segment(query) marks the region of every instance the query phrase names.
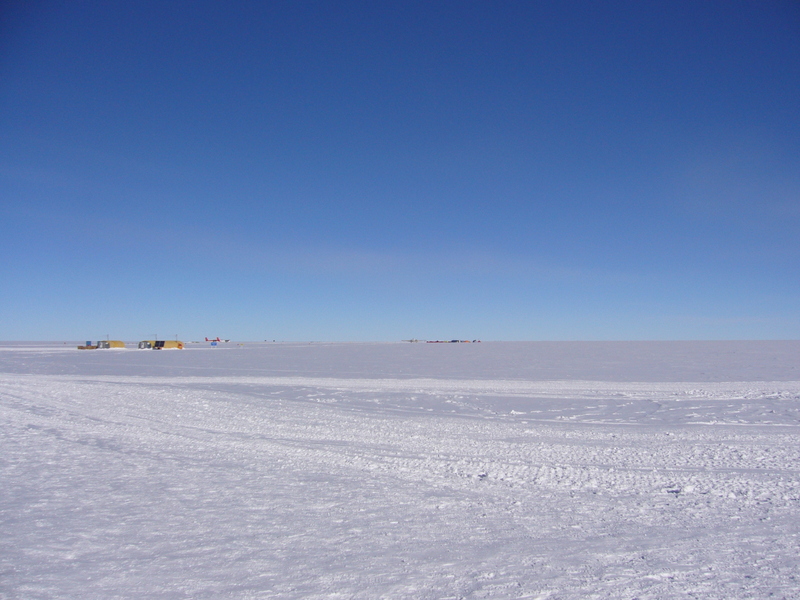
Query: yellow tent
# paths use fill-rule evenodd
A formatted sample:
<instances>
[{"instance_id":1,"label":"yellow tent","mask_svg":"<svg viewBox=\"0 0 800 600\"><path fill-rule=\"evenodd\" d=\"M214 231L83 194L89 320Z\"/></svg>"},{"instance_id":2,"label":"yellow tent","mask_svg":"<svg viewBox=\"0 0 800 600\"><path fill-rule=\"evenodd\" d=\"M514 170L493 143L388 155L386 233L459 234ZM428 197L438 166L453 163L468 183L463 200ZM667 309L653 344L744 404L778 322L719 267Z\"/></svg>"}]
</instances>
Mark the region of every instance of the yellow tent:
<instances>
[{"instance_id":1,"label":"yellow tent","mask_svg":"<svg viewBox=\"0 0 800 600\"><path fill-rule=\"evenodd\" d=\"M143 349L184 349L184 343L180 341L174 340L157 341L155 340L145 340L138 343L138 348Z\"/></svg>"},{"instance_id":2,"label":"yellow tent","mask_svg":"<svg viewBox=\"0 0 800 600\"><path fill-rule=\"evenodd\" d=\"M98 348L125 348L125 343L121 341L117 340L110 340L106 341L100 341L96 344Z\"/></svg>"},{"instance_id":3,"label":"yellow tent","mask_svg":"<svg viewBox=\"0 0 800 600\"><path fill-rule=\"evenodd\" d=\"M184 343L180 341L174 340L166 340L162 342L156 342L155 349L160 347L166 349L184 349Z\"/></svg>"}]
</instances>

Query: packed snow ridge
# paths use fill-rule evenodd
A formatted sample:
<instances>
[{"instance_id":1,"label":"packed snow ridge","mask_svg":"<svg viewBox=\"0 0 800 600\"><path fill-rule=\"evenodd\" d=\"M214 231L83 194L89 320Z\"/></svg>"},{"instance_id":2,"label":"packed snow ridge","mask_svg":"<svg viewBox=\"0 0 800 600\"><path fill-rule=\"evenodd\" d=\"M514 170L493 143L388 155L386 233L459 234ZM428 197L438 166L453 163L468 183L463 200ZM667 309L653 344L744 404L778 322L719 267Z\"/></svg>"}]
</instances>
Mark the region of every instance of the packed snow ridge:
<instances>
[{"instance_id":1,"label":"packed snow ridge","mask_svg":"<svg viewBox=\"0 0 800 600\"><path fill-rule=\"evenodd\" d=\"M800 342L572 343L486 343L476 344L249 344L158 352L147 350L79 350L59 344L0 344L0 599L419 598L800 598Z\"/></svg>"}]
</instances>

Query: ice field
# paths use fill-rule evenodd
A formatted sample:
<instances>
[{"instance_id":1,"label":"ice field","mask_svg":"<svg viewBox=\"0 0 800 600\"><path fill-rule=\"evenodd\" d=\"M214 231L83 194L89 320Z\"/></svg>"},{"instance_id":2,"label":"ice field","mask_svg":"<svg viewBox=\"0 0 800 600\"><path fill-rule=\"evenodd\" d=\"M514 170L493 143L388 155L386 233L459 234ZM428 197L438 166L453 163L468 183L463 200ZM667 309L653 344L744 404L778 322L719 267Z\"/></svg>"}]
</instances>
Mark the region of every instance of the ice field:
<instances>
[{"instance_id":1,"label":"ice field","mask_svg":"<svg viewBox=\"0 0 800 600\"><path fill-rule=\"evenodd\" d=\"M650 598L800 598L800 342L782 342L722 342L395 344L254 343L188 346L186 350L77 350L74 344L0 343L0 599L249 599Z\"/></svg>"}]
</instances>

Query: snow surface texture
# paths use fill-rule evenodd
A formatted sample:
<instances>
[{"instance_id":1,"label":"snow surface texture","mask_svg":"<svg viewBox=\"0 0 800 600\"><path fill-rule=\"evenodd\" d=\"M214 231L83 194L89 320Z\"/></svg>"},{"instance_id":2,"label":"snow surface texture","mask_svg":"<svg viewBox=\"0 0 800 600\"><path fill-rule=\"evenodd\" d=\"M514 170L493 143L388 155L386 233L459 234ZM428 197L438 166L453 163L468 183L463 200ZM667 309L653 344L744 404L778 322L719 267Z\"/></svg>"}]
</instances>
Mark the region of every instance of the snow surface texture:
<instances>
[{"instance_id":1,"label":"snow surface texture","mask_svg":"<svg viewBox=\"0 0 800 600\"><path fill-rule=\"evenodd\" d=\"M81 350L58 344L0 344L0 598L164 599L257 598L800 598L800 342L668 343L270 344L191 346L185 351Z\"/></svg>"}]
</instances>

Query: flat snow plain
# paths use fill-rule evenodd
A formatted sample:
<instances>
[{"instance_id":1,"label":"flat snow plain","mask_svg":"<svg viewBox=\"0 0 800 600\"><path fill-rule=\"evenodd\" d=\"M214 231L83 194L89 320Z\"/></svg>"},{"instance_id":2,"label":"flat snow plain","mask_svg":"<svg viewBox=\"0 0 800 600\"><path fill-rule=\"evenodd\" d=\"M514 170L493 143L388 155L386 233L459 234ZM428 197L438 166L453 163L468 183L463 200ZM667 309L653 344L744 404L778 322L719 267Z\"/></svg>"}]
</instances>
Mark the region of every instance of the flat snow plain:
<instances>
[{"instance_id":1,"label":"flat snow plain","mask_svg":"<svg viewBox=\"0 0 800 600\"><path fill-rule=\"evenodd\" d=\"M464 344L261 344L191 345L185 350L76 350L74 344L0 343L0 599L158 599L597 598L800 598L800 342L500 343Z\"/></svg>"}]
</instances>

